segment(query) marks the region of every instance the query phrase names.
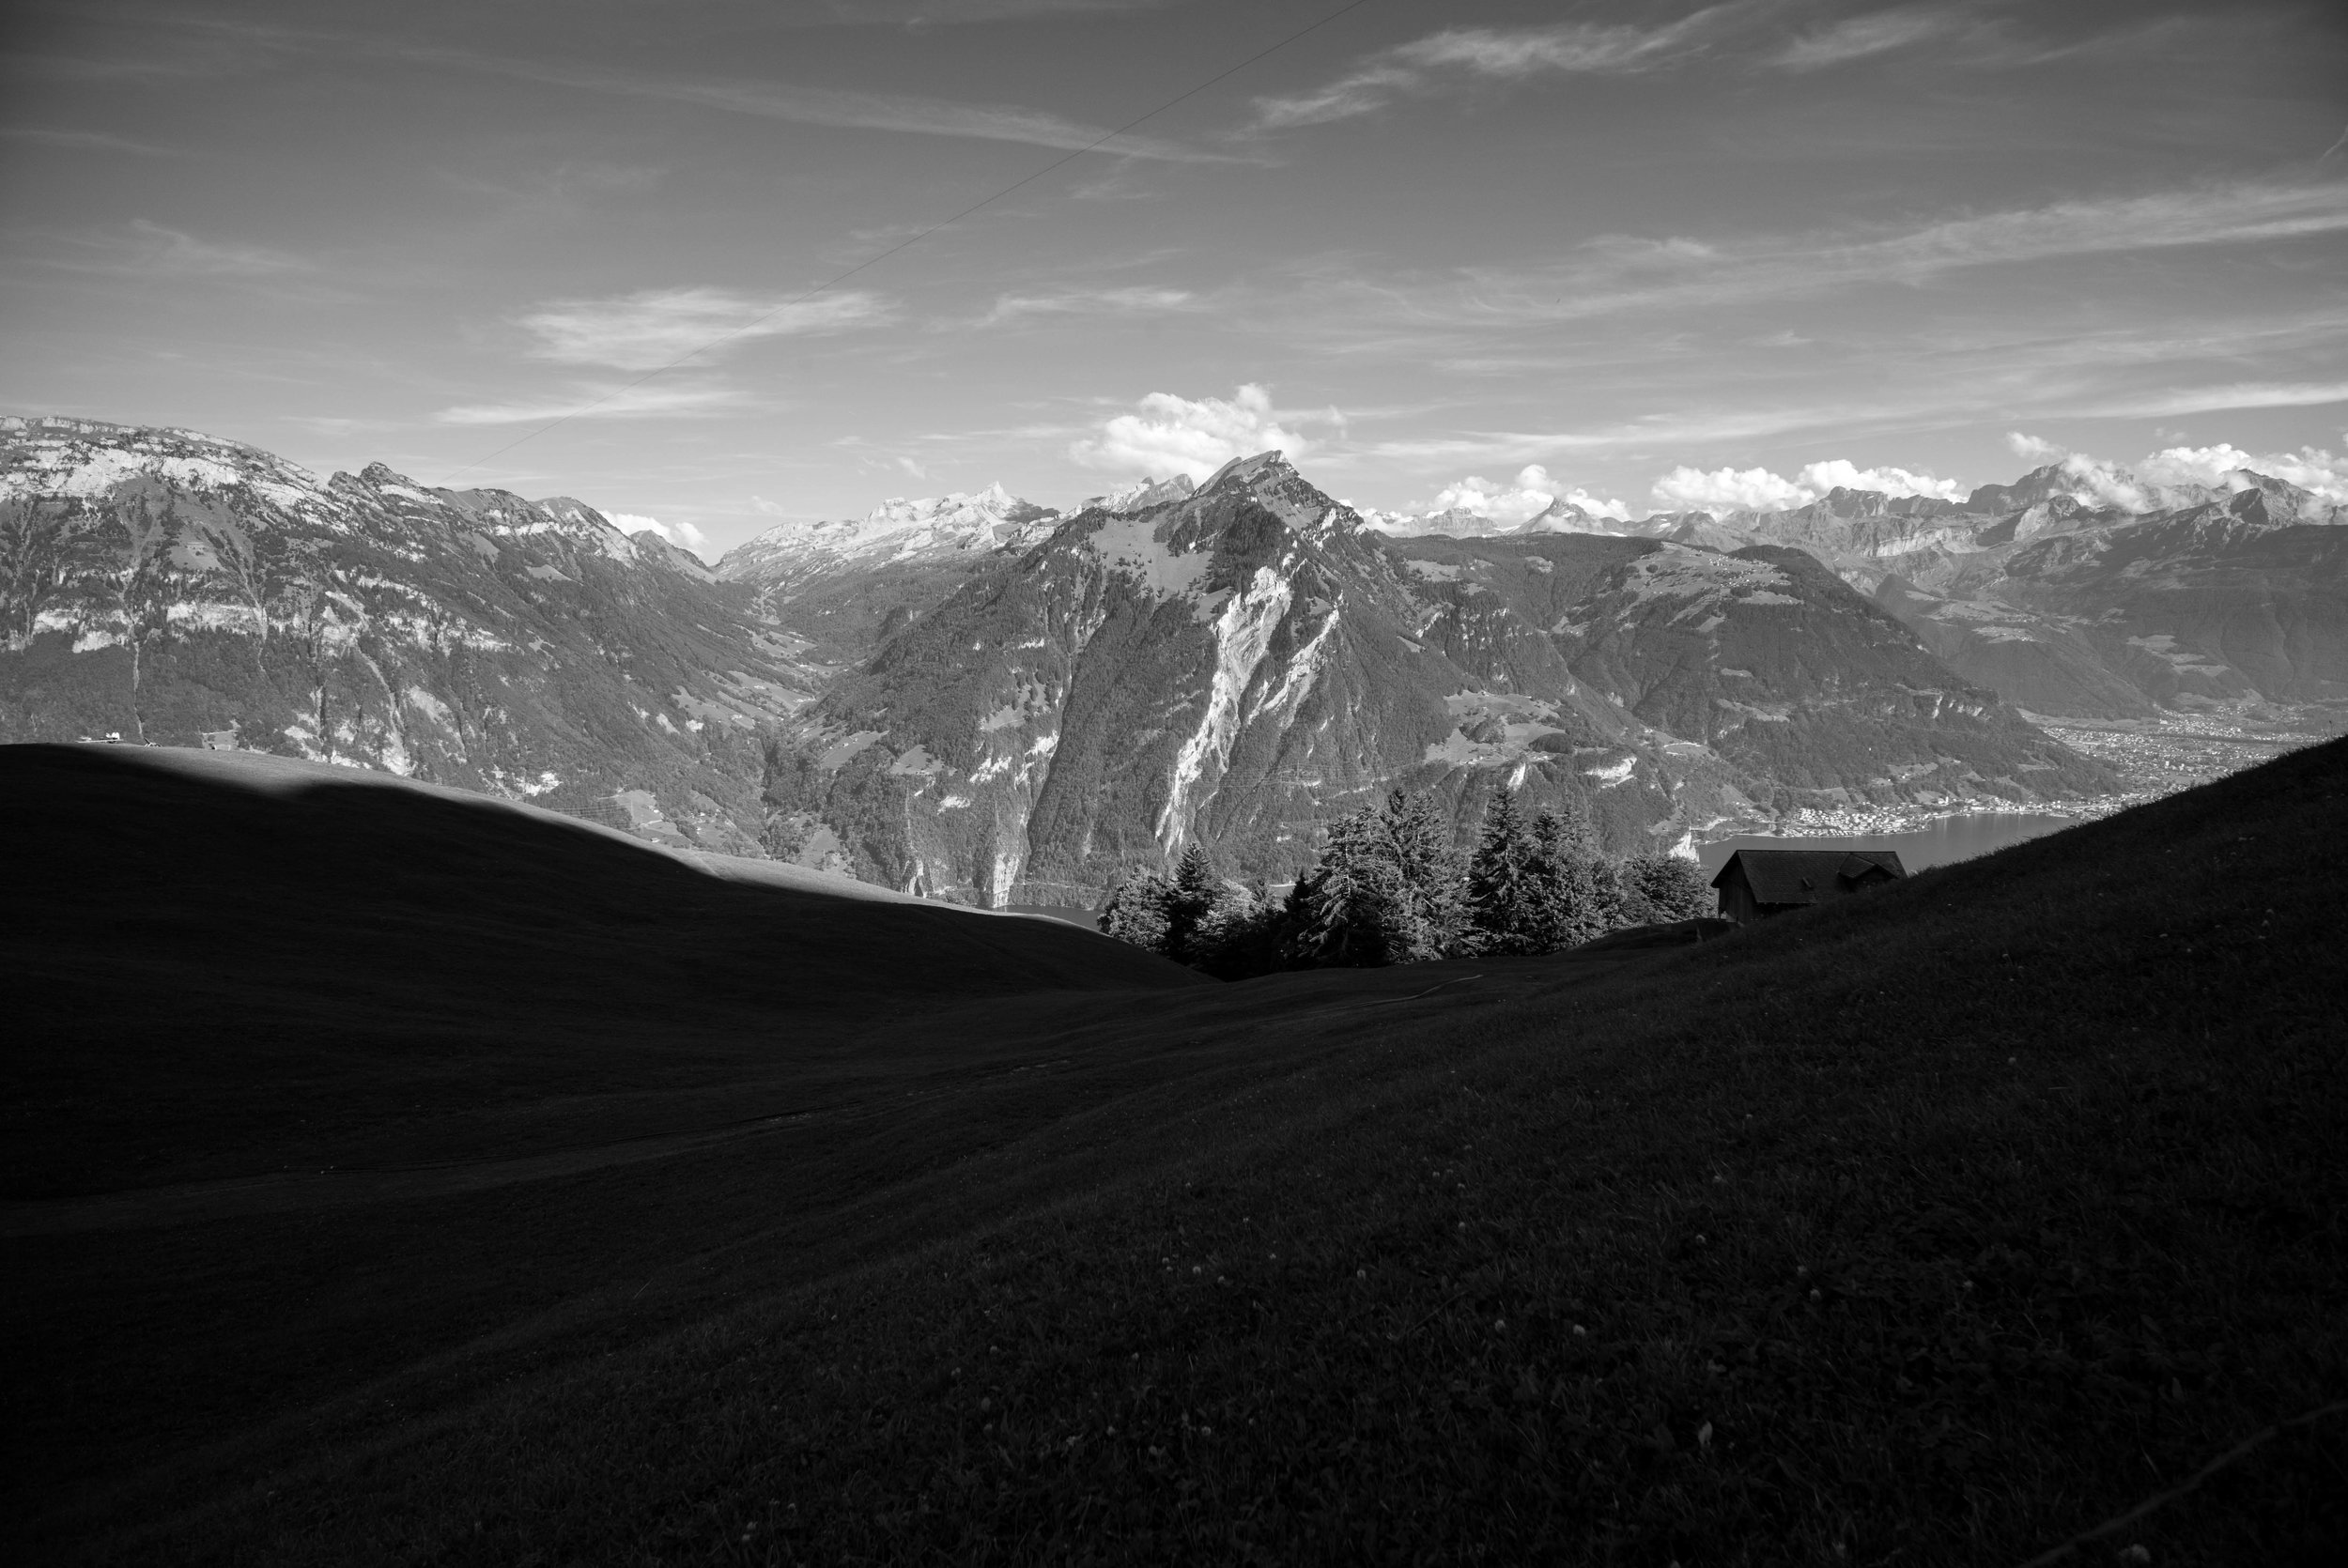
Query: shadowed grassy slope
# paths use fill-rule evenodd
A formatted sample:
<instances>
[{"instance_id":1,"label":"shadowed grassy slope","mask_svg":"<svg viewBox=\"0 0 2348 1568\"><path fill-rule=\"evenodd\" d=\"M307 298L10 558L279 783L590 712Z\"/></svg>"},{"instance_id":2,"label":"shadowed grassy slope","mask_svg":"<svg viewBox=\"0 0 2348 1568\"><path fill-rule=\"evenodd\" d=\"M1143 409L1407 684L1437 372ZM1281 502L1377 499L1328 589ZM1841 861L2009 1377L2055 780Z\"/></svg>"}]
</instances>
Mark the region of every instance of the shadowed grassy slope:
<instances>
[{"instance_id":1,"label":"shadowed grassy slope","mask_svg":"<svg viewBox=\"0 0 2348 1568\"><path fill-rule=\"evenodd\" d=\"M486 1199L27 1244L51 1291L12 1342L87 1360L86 1390L131 1387L141 1319L73 1343L58 1322L161 1278L214 1305L180 1345L260 1348L234 1303L282 1301L284 1339L325 1362L193 1437L161 1400L147 1428L105 1436L85 1409L34 1402L94 1462L45 1526L114 1560L1453 1560L2016 1561L2139 1500L2263 1425L2348 1394L2339 1301L2348 1298L2348 1082L2329 975L2344 932L2322 851L2348 825L2348 748L2336 744L2118 817L1688 950L1292 976L1083 1005L1036 1033L1031 1070L935 1094L905 1123L818 1148L777 1142ZM2130 1532L2162 1562L2317 1561L2348 1538L2338 1422L2282 1437ZM413 1309L451 1301L467 1332L338 1369L325 1318L362 1300L378 1253L434 1260ZM980 1002L937 1016L974 1043L1004 1024ZM525 1236L539 1296L500 1275Z\"/></svg>"},{"instance_id":2,"label":"shadowed grassy slope","mask_svg":"<svg viewBox=\"0 0 2348 1568\"><path fill-rule=\"evenodd\" d=\"M8 889L0 916L14 1043L0 1057L8 1119L0 1197L33 1197L326 1165L508 1155L822 1103L825 1071L858 1076L850 1050L882 1020L996 996L1206 985L1201 976L1128 946L1064 925L723 881L616 838L498 806L386 784L324 782L280 794L162 768L134 748L0 746L0 801L12 825Z\"/></svg>"}]
</instances>

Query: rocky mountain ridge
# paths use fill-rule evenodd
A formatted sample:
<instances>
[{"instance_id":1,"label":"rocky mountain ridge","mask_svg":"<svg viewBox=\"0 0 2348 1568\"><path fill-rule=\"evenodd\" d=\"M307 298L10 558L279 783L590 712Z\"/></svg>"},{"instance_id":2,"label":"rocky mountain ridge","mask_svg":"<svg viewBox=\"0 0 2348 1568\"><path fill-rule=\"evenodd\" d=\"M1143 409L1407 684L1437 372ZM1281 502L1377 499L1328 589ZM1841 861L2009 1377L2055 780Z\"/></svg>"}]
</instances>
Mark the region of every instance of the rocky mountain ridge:
<instances>
[{"instance_id":1,"label":"rocky mountain ridge","mask_svg":"<svg viewBox=\"0 0 2348 1568\"><path fill-rule=\"evenodd\" d=\"M989 489L884 505L860 519L775 528L711 566L577 500L422 486L379 464L323 479L265 453L190 432L12 418L0 439L0 739L104 736L279 750L563 806L664 841L784 856L976 903L1089 898L1121 869L1203 841L1235 872L1285 881L1325 820L1396 784L1436 790L1466 824L1496 782L1580 807L1613 849L1676 843L1800 809L2021 804L2108 793L2112 779L2021 716L2226 711L2348 693L2340 653L2348 530L2322 497L2250 473L2168 511L2130 512L2057 464L1957 501L1842 489L1777 514L1681 514L1623 524L1560 503L1506 533L1463 510L1429 519L1361 513L1329 498L1274 453L1236 461L1212 479L1123 485L1064 514Z\"/></svg>"},{"instance_id":2,"label":"rocky mountain ridge","mask_svg":"<svg viewBox=\"0 0 2348 1568\"><path fill-rule=\"evenodd\" d=\"M2348 508L2273 477L2238 469L2221 486L2146 484L2124 474L2099 476L2101 494L2062 464L2039 468L2011 485L1981 485L1963 502L1838 490L1802 509L1677 519L1663 536L1728 545L1742 540L1795 546L1815 555L1907 624L1953 669L2035 714L2081 719L2132 719L2169 711L2259 714L2282 705L2348 701Z\"/></svg>"},{"instance_id":3,"label":"rocky mountain ridge","mask_svg":"<svg viewBox=\"0 0 2348 1568\"><path fill-rule=\"evenodd\" d=\"M1755 549L1734 556L1676 542L1554 532L1506 541L1388 540L1272 453L1234 461L1191 495L1128 512L1080 512L1016 559L999 553L934 608L905 623L796 721L796 736L772 752L773 852L928 893L988 903L1052 901L1204 840L1243 875L1283 881L1309 858L1320 824L1392 785L1435 789L1470 822L1496 782L1579 807L1609 845L1642 849L1792 806L1878 801L2040 800L2103 788L2109 778L1942 668L1901 625L1800 551Z\"/></svg>"},{"instance_id":4,"label":"rocky mountain ridge","mask_svg":"<svg viewBox=\"0 0 2348 1568\"><path fill-rule=\"evenodd\" d=\"M10 417L0 424L0 737L27 741L93 737L249 748L365 767L610 816L650 837L735 853L757 853L760 733L809 699L793 644L757 622L699 561L650 535L629 535L576 500L535 502L504 491L426 488L379 464L324 479L265 453L193 432Z\"/></svg>"}]
</instances>

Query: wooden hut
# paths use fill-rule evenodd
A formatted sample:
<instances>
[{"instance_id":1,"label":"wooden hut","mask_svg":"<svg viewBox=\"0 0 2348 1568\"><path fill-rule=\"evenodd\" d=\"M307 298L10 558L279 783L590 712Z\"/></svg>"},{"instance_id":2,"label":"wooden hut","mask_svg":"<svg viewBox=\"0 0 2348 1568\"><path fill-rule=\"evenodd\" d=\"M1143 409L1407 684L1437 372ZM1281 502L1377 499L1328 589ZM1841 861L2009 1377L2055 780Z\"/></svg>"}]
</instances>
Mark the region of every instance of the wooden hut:
<instances>
[{"instance_id":1,"label":"wooden hut","mask_svg":"<svg viewBox=\"0 0 2348 1568\"><path fill-rule=\"evenodd\" d=\"M1866 888L1904 879L1907 874L1896 852L1885 850L1741 850L1735 852L1712 881L1722 917L1740 923L1841 898Z\"/></svg>"}]
</instances>

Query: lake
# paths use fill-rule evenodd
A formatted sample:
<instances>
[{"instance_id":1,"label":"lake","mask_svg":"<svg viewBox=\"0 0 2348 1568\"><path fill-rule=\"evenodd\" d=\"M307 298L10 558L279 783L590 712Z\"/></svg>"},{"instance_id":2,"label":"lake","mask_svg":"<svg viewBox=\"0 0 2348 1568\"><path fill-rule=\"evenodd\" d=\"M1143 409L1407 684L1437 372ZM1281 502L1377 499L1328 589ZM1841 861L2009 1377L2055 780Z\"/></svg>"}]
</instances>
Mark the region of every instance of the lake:
<instances>
[{"instance_id":1,"label":"lake","mask_svg":"<svg viewBox=\"0 0 2348 1568\"><path fill-rule=\"evenodd\" d=\"M1935 866L1987 853L2077 823L2078 819L2037 813L1985 812L1942 818L1923 829L1878 834L1797 836L1741 835L1697 846L1700 866L1707 877L1716 872L1732 853L1741 849L1890 849L1899 853L1904 868L1911 873Z\"/></svg>"}]
</instances>

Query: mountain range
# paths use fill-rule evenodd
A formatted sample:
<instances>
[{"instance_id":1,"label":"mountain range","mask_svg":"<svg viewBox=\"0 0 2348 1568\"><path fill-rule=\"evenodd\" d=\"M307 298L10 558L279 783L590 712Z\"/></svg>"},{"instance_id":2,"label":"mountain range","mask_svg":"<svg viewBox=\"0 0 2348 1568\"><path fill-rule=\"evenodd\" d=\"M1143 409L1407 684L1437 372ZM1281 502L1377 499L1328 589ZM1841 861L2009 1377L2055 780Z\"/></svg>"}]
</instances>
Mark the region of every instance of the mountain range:
<instances>
[{"instance_id":1,"label":"mountain range","mask_svg":"<svg viewBox=\"0 0 2348 1568\"><path fill-rule=\"evenodd\" d=\"M1206 482L1141 482L1057 512L1002 490L887 503L863 518L779 525L709 565L573 500L422 486L378 465L322 479L260 451L185 431L13 418L0 424L0 739L104 737L268 749L535 800L679 845L782 857L935 896L985 904L1087 902L1121 871L1202 841L1229 873L1277 883L1307 862L1321 823L1396 785L1434 790L1468 826L1497 782L1580 810L1613 849L1680 844L1801 807L2068 801L2113 792L2113 776L2035 729L2028 715L2108 717L2344 696L2340 511L2304 491L2253 475L2228 491L2164 495L2144 514L2096 501L2059 465L1955 502L1838 489L1803 509L1614 521L1562 504L1513 530L1356 511L1319 490L1275 453L1235 461Z\"/></svg>"}]
</instances>

